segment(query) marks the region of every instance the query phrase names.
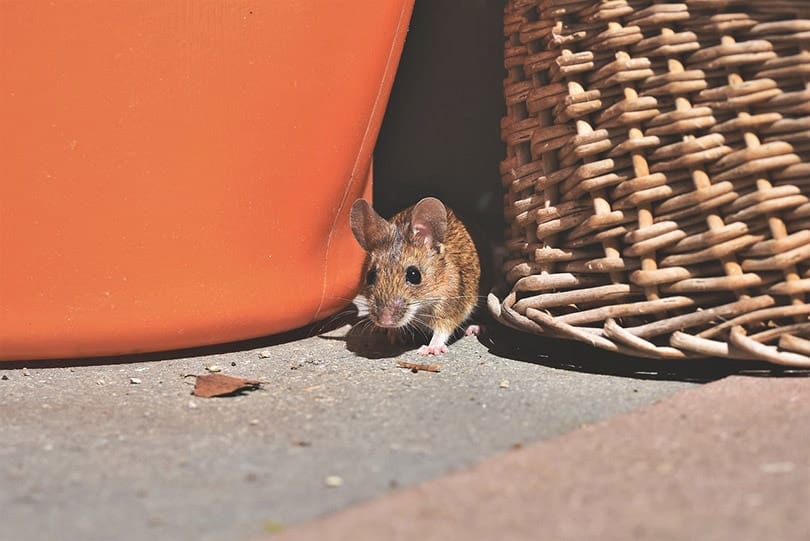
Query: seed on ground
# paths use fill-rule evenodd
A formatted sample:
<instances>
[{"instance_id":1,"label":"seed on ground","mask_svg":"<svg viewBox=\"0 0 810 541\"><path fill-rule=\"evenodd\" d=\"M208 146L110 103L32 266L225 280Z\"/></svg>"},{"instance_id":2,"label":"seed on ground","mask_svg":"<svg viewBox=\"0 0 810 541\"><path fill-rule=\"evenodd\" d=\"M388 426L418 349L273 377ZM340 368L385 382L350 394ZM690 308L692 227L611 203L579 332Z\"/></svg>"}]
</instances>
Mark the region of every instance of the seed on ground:
<instances>
[{"instance_id":1,"label":"seed on ground","mask_svg":"<svg viewBox=\"0 0 810 541\"><path fill-rule=\"evenodd\" d=\"M334 475L325 477L324 484L328 487L333 488L340 487L343 483L343 479L339 476Z\"/></svg>"}]
</instances>

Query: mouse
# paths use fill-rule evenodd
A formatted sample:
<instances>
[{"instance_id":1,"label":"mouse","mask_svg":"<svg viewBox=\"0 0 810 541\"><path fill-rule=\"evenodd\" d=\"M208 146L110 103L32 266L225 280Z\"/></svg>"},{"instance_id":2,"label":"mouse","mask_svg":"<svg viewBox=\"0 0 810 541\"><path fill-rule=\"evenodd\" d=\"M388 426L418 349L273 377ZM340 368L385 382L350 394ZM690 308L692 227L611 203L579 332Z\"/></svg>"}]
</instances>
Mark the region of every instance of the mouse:
<instances>
[{"instance_id":1,"label":"mouse","mask_svg":"<svg viewBox=\"0 0 810 541\"><path fill-rule=\"evenodd\" d=\"M361 278L362 284L354 302L360 317L368 317L374 325L388 330L390 337L407 330L433 331L430 342L417 350L420 355L438 355L448 351L447 342L470 317L478 303L481 268L476 247L466 228L451 210L435 197L427 197L387 220L381 217L365 199L358 199L353 203L350 214L350 224L354 237L366 253ZM468 325L465 335L478 334L480 328L476 325Z\"/></svg>"}]
</instances>

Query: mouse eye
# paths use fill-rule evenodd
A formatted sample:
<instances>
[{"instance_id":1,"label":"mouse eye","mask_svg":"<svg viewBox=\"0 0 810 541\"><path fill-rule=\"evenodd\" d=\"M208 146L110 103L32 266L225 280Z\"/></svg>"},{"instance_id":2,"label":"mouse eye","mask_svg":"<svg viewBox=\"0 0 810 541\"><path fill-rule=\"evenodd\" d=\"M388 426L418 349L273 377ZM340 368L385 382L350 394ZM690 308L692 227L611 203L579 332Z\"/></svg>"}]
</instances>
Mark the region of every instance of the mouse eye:
<instances>
[{"instance_id":1,"label":"mouse eye","mask_svg":"<svg viewBox=\"0 0 810 541\"><path fill-rule=\"evenodd\" d=\"M366 276L366 281L367 285L372 285L376 282L377 274L376 268L372 267L367 271Z\"/></svg>"},{"instance_id":2,"label":"mouse eye","mask_svg":"<svg viewBox=\"0 0 810 541\"><path fill-rule=\"evenodd\" d=\"M406 270L406 282L413 285L416 285L420 283L422 278L421 274L418 268L414 266L409 266Z\"/></svg>"}]
</instances>

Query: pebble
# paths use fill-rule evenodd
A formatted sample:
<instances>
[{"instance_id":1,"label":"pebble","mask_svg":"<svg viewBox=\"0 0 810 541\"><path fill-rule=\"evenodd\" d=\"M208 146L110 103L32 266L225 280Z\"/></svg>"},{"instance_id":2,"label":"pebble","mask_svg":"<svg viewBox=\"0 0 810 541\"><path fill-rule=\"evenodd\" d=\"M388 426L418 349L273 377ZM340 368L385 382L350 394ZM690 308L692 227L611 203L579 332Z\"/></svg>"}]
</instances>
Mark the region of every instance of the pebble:
<instances>
[{"instance_id":1,"label":"pebble","mask_svg":"<svg viewBox=\"0 0 810 541\"><path fill-rule=\"evenodd\" d=\"M339 476L333 475L325 478L324 483L327 487L334 488L340 487L343 483L343 479Z\"/></svg>"},{"instance_id":2,"label":"pebble","mask_svg":"<svg viewBox=\"0 0 810 541\"><path fill-rule=\"evenodd\" d=\"M258 353L258 356L261 358L268 358L272 356L272 355L270 351L262 351Z\"/></svg>"},{"instance_id":3,"label":"pebble","mask_svg":"<svg viewBox=\"0 0 810 541\"><path fill-rule=\"evenodd\" d=\"M510 381L505 379L506 380L502 380L499 385L499 388L506 389L510 387Z\"/></svg>"},{"instance_id":4,"label":"pebble","mask_svg":"<svg viewBox=\"0 0 810 541\"><path fill-rule=\"evenodd\" d=\"M22 375L25 376L31 376L31 375L28 369L26 368L22 368Z\"/></svg>"},{"instance_id":5,"label":"pebble","mask_svg":"<svg viewBox=\"0 0 810 541\"><path fill-rule=\"evenodd\" d=\"M131 377L129 381L130 381L130 384L141 384L142 382L143 381L139 378Z\"/></svg>"},{"instance_id":6,"label":"pebble","mask_svg":"<svg viewBox=\"0 0 810 541\"><path fill-rule=\"evenodd\" d=\"M188 403L188 408L191 409L195 409L198 407L197 403L192 400L191 399Z\"/></svg>"},{"instance_id":7,"label":"pebble","mask_svg":"<svg viewBox=\"0 0 810 541\"><path fill-rule=\"evenodd\" d=\"M223 369L221 366L217 365L209 365L205 367L206 370L213 373L221 372Z\"/></svg>"}]
</instances>

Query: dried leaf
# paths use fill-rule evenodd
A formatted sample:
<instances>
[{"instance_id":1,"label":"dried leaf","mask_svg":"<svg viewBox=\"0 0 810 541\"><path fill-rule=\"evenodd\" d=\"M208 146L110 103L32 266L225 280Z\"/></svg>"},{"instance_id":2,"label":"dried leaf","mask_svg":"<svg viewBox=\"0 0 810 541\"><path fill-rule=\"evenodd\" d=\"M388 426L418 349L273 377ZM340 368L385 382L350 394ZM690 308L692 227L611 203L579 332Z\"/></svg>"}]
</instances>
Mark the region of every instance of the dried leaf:
<instances>
[{"instance_id":1,"label":"dried leaf","mask_svg":"<svg viewBox=\"0 0 810 541\"><path fill-rule=\"evenodd\" d=\"M243 391L251 391L257 389L261 386L261 382L257 380L252 380L240 378L214 373L215 374L201 375L196 376L196 381L193 393L194 395L205 398L228 395Z\"/></svg>"},{"instance_id":2,"label":"dried leaf","mask_svg":"<svg viewBox=\"0 0 810 541\"><path fill-rule=\"evenodd\" d=\"M442 366L435 364L423 364L413 363L402 361L397 361L397 366L403 368L409 369L415 373L420 371L435 372L440 372Z\"/></svg>"}]
</instances>

